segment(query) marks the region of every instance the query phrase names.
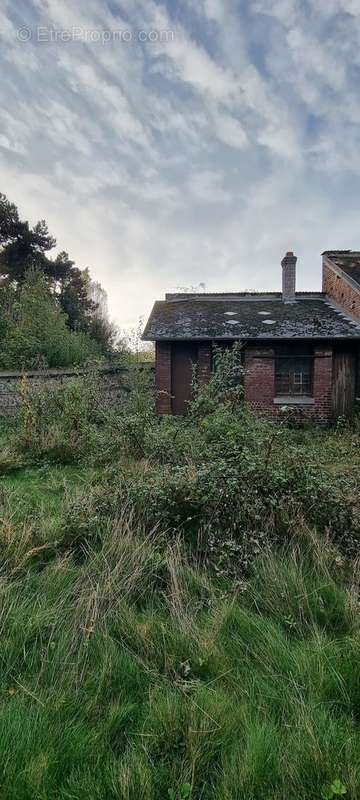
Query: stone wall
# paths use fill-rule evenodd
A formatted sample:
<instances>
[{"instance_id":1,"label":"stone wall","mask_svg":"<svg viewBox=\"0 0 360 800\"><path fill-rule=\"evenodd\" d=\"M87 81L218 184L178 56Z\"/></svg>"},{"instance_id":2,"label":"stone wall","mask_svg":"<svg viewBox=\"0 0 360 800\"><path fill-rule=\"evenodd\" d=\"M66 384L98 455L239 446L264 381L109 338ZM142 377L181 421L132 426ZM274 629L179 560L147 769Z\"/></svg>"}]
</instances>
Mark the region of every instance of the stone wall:
<instances>
[{"instance_id":1,"label":"stone wall","mask_svg":"<svg viewBox=\"0 0 360 800\"><path fill-rule=\"evenodd\" d=\"M52 369L41 371L7 372L0 372L0 416L10 417L18 415L21 405L21 398L19 392L19 384L25 376L31 387L40 390L46 387L55 387L73 380L79 380L90 372L86 369ZM96 369L96 376L101 394L106 405L114 405L127 395L128 390L129 376L129 368L125 366L103 366ZM148 373L150 386L154 384L154 365L146 362L135 365L131 368L144 370Z\"/></svg>"}]
</instances>

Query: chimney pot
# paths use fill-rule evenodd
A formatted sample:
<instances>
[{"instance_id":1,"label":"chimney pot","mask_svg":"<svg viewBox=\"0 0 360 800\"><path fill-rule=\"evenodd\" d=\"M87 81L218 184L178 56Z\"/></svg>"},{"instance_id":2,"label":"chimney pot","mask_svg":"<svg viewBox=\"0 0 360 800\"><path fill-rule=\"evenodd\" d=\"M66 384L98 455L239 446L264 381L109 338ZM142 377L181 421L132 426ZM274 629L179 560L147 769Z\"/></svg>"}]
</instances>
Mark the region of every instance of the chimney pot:
<instances>
[{"instance_id":1,"label":"chimney pot","mask_svg":"<svg viewBox=\"0 0 360 800\"><path fill-rule=\"evenodd\" d=\"M296 268L297 258L292 251L287 251L287 252L281 263L282 267L282 296L283 302L295 302L296 278Z\"/></svg>"}]
</instances>

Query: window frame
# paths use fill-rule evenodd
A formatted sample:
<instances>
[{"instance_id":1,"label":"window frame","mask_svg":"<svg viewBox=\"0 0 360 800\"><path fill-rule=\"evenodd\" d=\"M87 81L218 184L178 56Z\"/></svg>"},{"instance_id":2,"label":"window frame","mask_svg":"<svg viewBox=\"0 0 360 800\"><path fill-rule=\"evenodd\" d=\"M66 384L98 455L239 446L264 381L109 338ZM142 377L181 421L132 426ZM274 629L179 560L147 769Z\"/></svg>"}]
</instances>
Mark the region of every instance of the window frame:
<instances>
[{"instance_id":1,"label":"window frame","mask_svg":"<svg viewBox=\"0 0 360 800\"><path fill-rule=\"evenodd\" d=\"M275 395L279 397L300 398L313 398L314 394L314 346L306 343L292 342L280 344L275 346L275 366L274 373ZM288 364L287 373L287 379L285 369Z\"/></svg>"}]
</instances>

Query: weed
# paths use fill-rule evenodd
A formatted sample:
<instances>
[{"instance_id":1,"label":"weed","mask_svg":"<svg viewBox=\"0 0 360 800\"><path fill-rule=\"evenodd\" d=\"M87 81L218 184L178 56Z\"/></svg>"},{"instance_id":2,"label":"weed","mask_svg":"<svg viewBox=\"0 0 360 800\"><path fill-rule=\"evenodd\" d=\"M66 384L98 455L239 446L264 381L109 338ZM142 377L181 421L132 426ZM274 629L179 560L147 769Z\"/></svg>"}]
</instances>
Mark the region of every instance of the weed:
<instances>
[{"instance_id":1,"label":"weed","mask_svg":"<svg viewBox=\"0 0 360 800\"><path fill-rule=\"evenodd\" d=\"M116 412L103 412L91 385L77 383L42 397L24 391L25 403L19 429L0 430L5 455L0 494L0 742L2 795L10 800L83 800L157 800L168 797L173 800L328 800L342 796L354 800L360 796L360 688L359 569L347 559L350 535L355 549L359 515L357 434L348 429L333 432L301 431L256 420L245 407L238 384L232 384L231 360L226 363L230 385L221 383L197 398L186 419L157 420L142 393Z\"/></svg>"},{"instance_id":2,"label":"weed","mask_svg":"<svg viewBox=\"0 0 360 800\"><path fill-rule=\"evenodd\" d=\"M335 779L331 784L324 785L321 792L321 797L325 800L331 800L334 798L344 796L347 792L347 788L339 779Z\"/></svg>"},{"instance_id":3,"label":"weed","mask_svg":"<svg viewBox=\"0 0 360 800\"><path fill-rule=\"evenodd\" d=\"M179 786L179 788L175 790L171 788L168 789L168 795L170 800L185 800L191 797L191 784L187 783L184 783Z\"/></svg>"}]
</instances>

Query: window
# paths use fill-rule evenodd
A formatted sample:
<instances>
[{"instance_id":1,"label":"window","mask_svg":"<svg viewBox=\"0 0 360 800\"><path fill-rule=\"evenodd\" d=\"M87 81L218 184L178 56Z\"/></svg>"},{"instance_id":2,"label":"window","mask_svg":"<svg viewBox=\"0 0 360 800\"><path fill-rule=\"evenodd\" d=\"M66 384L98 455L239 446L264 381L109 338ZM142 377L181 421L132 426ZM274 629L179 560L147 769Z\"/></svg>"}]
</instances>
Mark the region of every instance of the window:
<instances>
[{"instance_id":1,"label":"window","mask_svg":"<svg viewBox=\"0 0 360 800\"><path fill-rule=\"evenodd\" d=\"M278 346L275 352L275 394L282 396L311 396L313 389L313 349L311 346L295 344L290 343Z\"/></svg>"}]
</instances>

